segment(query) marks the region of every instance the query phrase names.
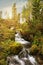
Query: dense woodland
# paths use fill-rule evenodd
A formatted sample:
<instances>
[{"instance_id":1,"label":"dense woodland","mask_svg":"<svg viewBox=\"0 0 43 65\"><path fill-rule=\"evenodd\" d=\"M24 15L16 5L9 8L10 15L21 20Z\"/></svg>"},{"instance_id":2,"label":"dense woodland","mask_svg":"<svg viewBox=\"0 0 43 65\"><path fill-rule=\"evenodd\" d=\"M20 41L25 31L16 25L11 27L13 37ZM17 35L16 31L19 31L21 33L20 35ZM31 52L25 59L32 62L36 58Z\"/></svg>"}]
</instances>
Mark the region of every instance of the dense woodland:
<instances>
[{"instance_id":1,"label":"dense woodland","mask_svg":"<svg viewBox=\"0 0 43 65\"><path fill-rule=\"evenodd\" d=\"M18 45L18 42L15 42L15 35L16 31L19 31L24 39L30 42L31 42L31 47L29 48L30 50L30 54L41 57L42 60L43 58L42 59L43 55L43 0L42 1L40 0L28 0L26 4L27 5L23 7L22 12L21 14L19 12L17 15L17 10L15 2L12 7L12 16L13 14L12 19L9 19L9 17L6 19L2 19L4 18L0 17L0 65L7 65L6 60L7 56L11 55L15 54L14 55L19 53L22 49L24 47L19 43ZM23 23L21 25L20 20L20 16L22 14L22 18L23 20L22 19ZM25 18L25 23L24 21Z\"/></svg>"}]
</instances>

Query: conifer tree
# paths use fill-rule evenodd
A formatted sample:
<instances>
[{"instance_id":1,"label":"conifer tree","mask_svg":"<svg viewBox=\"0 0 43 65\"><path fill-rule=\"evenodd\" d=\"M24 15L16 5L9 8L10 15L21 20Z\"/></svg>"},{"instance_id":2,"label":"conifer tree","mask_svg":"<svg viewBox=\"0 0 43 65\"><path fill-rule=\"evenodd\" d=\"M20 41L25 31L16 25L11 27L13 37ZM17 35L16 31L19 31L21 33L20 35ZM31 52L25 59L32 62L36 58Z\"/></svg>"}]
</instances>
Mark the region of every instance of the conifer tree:
<instances>
[{"instance_id":1,"label":"conifer tree","mask_svg":"<svg viewBox=\"0 0 43 65\"><path fill-rule=\"evenodd\" d=\"M34 21L39 20L40 14L40 8L41 10L40 4L40 0L32 0L32 16Z\"/></svg>"}]
</instances>

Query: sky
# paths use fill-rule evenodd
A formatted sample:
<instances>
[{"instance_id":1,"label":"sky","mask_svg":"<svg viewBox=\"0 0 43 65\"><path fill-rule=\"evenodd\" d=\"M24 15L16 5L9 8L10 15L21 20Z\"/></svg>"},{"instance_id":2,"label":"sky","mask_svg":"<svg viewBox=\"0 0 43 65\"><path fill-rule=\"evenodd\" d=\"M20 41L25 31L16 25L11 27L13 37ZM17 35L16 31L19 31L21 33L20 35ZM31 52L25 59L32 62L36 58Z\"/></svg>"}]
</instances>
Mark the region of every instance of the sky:
<instances>
[{"instance_id":1,"label":"sky","mask_svg":"<svg viewBox=\"0 0 43 65\"><path fill-rule=\"evenodd\" d=\"M22 8L25 4L26 4L27 0L0 0L0 10L2 10L3 14L2 13L2 17L5 17L5 12L7 11L10 15L8 16L11 16L11 8L13 3L16 3L17 9L18 14L20 12L21 14Z\"/></svg>"}]
</instances>

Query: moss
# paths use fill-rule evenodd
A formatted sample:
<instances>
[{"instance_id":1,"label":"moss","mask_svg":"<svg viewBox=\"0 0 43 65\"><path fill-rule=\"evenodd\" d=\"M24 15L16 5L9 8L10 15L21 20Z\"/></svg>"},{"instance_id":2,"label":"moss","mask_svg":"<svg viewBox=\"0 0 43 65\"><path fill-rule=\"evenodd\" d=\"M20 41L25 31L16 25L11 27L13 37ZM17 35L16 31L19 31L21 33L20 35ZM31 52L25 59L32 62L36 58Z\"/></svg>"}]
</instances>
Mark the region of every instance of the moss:
<instances>
[{"instance_id":1,"label":"moss","mask_svg":"<svg viewBox=\"0 0 43 65\"><path fill-rule=\"evenodd\" d=\"M7 65L6 61L4 60L6 59L1 59L0 61L0 65Z\"/></svg>"}]
</instances>

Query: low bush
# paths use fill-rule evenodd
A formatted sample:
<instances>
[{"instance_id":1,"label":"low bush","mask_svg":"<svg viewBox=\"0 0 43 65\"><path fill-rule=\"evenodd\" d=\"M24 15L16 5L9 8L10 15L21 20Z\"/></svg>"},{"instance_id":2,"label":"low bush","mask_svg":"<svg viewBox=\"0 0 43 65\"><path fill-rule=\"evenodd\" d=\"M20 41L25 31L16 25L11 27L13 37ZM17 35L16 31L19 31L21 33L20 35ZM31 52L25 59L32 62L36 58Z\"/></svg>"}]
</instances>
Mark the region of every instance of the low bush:
<instances>
[{"instance_id":1,"label":"low bush","mask_svg":"<svg viewBox=\"0 0 43 65\"><path fill-rule=\"evenodd\" d=\"M4 60L6 59L1 59L0 61L0 65L7 65L6 61Z\"/></svg>"},{"instance_id":2,"label":"low bush","mask_svg":"<svg viewBox=\"0 0 43 65\"><path fill-rule=\"evenodd\" d=\"M0 43L0 50L1 56L0 54L0 59L5 58L9 55L13 54L17 54L22 50L23 46L19 43L12 41L11 41L7 43L4 42Z\"/></svg>"},{"instance_id":3,"label":"low bush","mask_svg":"<svg viewBox=\"0 0 43 65\"><path fill-rule=\"evenodd\" d=\"M34 43L30 49L30 54L35 54L36 55L38 53L39 49L37 45L35 44Z\"/></svg>"},{"instance_id":4,"label":"low bush","mask_svg":"<svg viewBox=\"0 0 43 65\"><path fill-rule=\"evenodd\" d=\"M10 54L17 54L22 50L23 46L19 43L16 42L10 45Z\"/></svg>"}]
</instances>

